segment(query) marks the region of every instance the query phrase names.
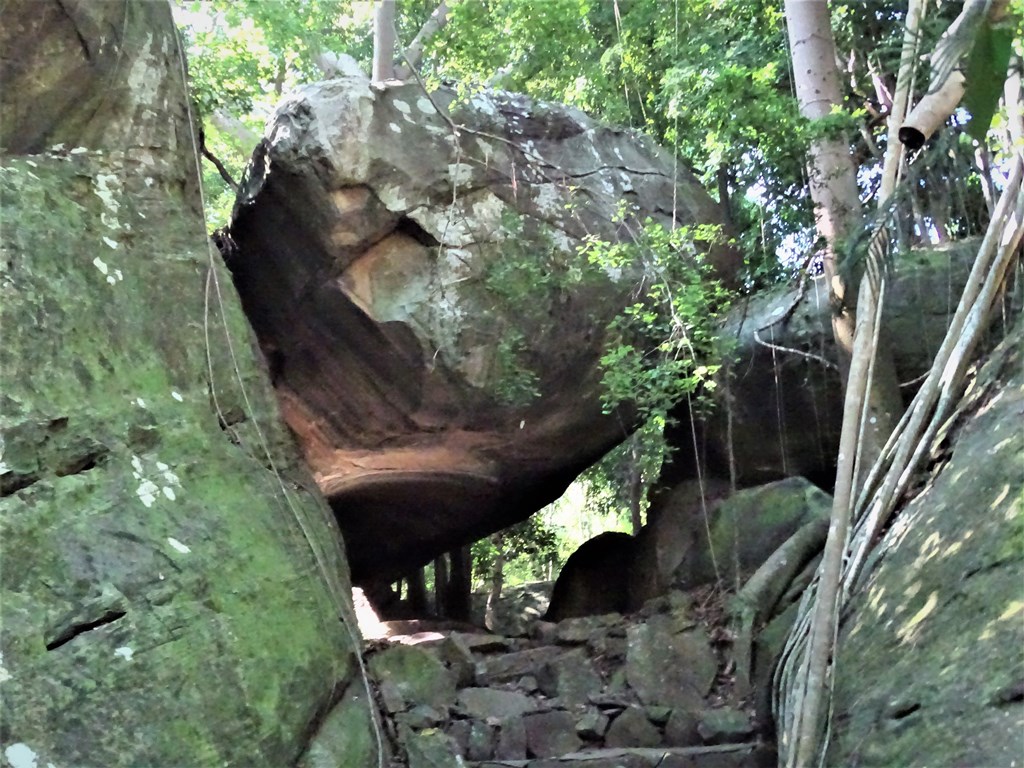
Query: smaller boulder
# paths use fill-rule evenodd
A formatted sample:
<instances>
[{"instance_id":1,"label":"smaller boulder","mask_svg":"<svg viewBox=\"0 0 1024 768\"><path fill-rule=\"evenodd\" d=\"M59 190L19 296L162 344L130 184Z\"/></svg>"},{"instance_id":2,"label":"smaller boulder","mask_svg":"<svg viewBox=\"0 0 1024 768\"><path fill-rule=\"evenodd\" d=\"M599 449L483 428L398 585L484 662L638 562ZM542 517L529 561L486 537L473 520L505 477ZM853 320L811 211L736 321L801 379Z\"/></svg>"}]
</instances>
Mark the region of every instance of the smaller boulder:
<instances>
[{"instance_id":1,"label":"smaller boulder","mask_svg":"<svg viewBox=\"0 0 1024 768\"><path fill-rule=\"evenodd\" d=\"M634 537L620 532L605 532L583 543L569 558L560 573L553 590L551 602L543 619L558 622L569 618L591 616L608 613L624 613L630 608L629 581L633 561Z\"/></svg>"},{"instance_id":2,"label":"smaller boulder","mask_svg":"<svg viewBox=\"0 0 1024 768\"><path fill-rule=\"evenodd\" d=\"M530 714L522 717L526 735L527 753L533 757L553 757L577 751L582 743L576 732L574 720L568 712L561 710Z\"/></svg>"},{"instance_id":3,"label":"smaller boulder","mask_svg":"<svg viewBox=\"0 0 1024 768\"><path fill-rule=\"evenodd\" d=\"M732 708L722 708L704 711L701 715L696 729L705 744L714 745L745 742L751 738L755 729L746 713Z\"/></svg>"},{"instance_id":4,"label":"smaller boulder","mask_svg":"<svg viewBox=\"0 0 1024 768\"><path fill-rule=\"evenodd\" d=\"M650 722L642 708L634 706L629 706L614 719L605 735L605 745L610 748L629 747L654 747L660 745L662 741L661 735L657 728Z\"/></svg>"}]
</instances>

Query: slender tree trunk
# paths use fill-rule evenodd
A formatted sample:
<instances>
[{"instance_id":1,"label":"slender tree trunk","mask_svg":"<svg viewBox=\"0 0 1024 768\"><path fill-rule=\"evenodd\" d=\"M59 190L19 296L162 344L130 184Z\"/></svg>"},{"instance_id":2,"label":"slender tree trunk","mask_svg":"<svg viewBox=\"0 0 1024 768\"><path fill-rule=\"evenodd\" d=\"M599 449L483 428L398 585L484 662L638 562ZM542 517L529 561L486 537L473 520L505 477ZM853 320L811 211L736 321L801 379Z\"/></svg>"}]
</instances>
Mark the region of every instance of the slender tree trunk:
<instances>
[{"instance_id":1,"label":"slender tree trunk","mask_svg":"<svg viewBox=\"0 0 1024 768\"><path fill-rule=\"evenodd\" d=\"M374 46L371 78L374 83L378 83L393 79L395 74L394 62L396 46L395 19L395 0L377 0L374 18Z\"/></svg>"},{"instance_id":2,"label":"slender tree trunk","mask_svg":"<svg viewBox=\"0 0 1024 768\"><path fill-rule=\"evenodd\" d=\"M855 345L847 383L832 513L815 596L812 619L800 674L804 682L803 696L793 728L787 727L787 747L784 764L789 768L817 765L827 708L830 662L834 655L842 564L846 551L859 476L865 476L894 425L888 425L884 433L874 432L876 440L872 451L865 451L865 443L877 414L872 402L876 388L879 362L878 335L885 280L883 256L889 244L884 227L874 232L867 260L867 273L860 284ZM884 211L895 189L897 173L902 161L902 146L895 136L905 114L922 6L919 0L912 0L909 7L899 74L890 117L887 147L878 207ZM817 3L787 1L787 17L792 6L824 5L824 1Z\"/></svg>"},{"instance_id":3,"label":"slender tree trunk","mask_svg":"<svg viewBox=\"0 0 1024 768\"><path fill-rule=\"evenodd\" d=\"M410 610L417 616L424 616L428 611L428 603L424 569L421 567L407 575L406 579L408 590L408 602Z\"/></svg>"},{"instance_id":4,"label":"slender tree trunk","mask_svg":"<svg viewBox=\"0 0 1024 768\"><path fill-rule=\"evenodd\" d=\"M434 614L438 617L445 617L447 613L446 599L448 579L448 571L446 555L442 554L434 560Z\"/></svg>"},{"instance_id":5,"label":"slender tree trunk","mask_svg":"<svg viewBox=\"0 0 1024 768\"><path fill-rule=\"evenodd\" d=\"M412 76L414 68L419 67L427 41L443 28L448 22L449 7L455 5L459 0L441 1L407 48L402 57L404 61L396 68L395 75L397 79L406 80Z\"/></svg>"},{"instance_id":6,"label":"slender tree trunk","mask_svg":"<svg viewBox=\"0 0 1024 768\"><path fill-rule=\"evenodd\" d=\"M496 554L492 563L490 577L490 588L486 604L485 615L485 626L493 631L496 625L496 616L497 602L500 598L503 586L503 568L505 560L504 539L504 534L500 532L491 536L491 543L495 548Z\"/></svg>"},{"instance_id":7,"label":"slender tree trunk","mask_svg":"<svg viewBox=\"0 0 1024 768\"><path fill-rule=\"evenodd\" d=\"M634 433L630 439L629 488L629 505L632 534L637 537L643 524L642 517L643 482L639 433Z\"/></svg>"},{"instance_id":8,"label":"slender tree trunk","mask_svg":"<svg viewBox=\"0 0 1024 768\"><path fill-rule=\"evenodd\" d=\"M466 546L449 551L448 556L450 565L448 583L446 593L446 618L467 622L471 619L471 597L472 577L471 558L470 547Z\"/></svg>"},{"instance_id":9,"label":"slender tree trunk","mask_svg":"<svg viewBox=\"0 0 1024 768\"><path fill-rule=\"evenodd\" d=\"M816 140L811 144L809 161L810 190L815 206L816 228L825 241L824 276L829 282L833 306L833 330L839 355L840 369L845 382L849 376L856 325L856 297L859 269L841 272L836 258L846 249L846 240L861 223L859 195L848 141L841 137ZM813 121L824 118L842 104L839 75L835 62L835 47L827 0L785 0L785 10L793 63L795 85L801 114ZM865 464L870 465L891 432L902 409L902 398L892 358L886 348L878 352L872 373L873 385L870 394L871 417L866 421L865 440L860 448Z\"/></svg>"}]
</instances>

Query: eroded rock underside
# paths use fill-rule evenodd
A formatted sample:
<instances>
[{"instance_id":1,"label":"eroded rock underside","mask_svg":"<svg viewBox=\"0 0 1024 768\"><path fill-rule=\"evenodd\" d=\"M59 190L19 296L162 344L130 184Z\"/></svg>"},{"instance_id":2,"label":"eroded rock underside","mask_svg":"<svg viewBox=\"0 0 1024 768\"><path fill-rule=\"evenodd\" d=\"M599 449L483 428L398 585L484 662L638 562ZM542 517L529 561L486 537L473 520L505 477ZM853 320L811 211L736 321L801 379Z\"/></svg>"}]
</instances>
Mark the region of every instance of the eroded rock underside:
<instances>
[{"instance_id":1,"label":"eroded rock underside","mask_svg":"<svg viewBox=\"0 0 1024 768\"><path fill-rule=\"evenodd\" d=\"M641 135L599 125L578 111L507 94L480 94L460 103L445 89L427 96L417 83L378 89L354 76L302 88L279 107L250 166L231 224L230 268L267 358L287 418L343 527L355 580L394 579L438 554L522 519L559 495L576 474L624 437L631 427L629 414L601 414L599 366L606 323L623 307L638 276L592 266L576 249L589 236L627 242L647 216L668 227L674 207L680 224L717 222L716 207L694 178ZM723 276L736 271L736 253L715 245L709 256ZM615 222L620 203L631 206L624 221Z\"/></svg>"},{"instance_id":2,"label":"eroded rock underside","mask_svg":"<svg viewBox=\"0 0 1024 768\"><path fill-rule=\"evenodd\" d=\"M356 642L340 620L348 577L336 527L285 429L228 274L208 248L196 176L197 168L177 38L167 3L92 2L76 4L32 1L4 3L1 11L3 156L0 166L0 203L3 213L0 428L0 622L0 764L14 766L114 767L227 765L275 768L295 764L322 713L354 684ZM365 730L366 705L345 717Z\"/></svg>"}]
</instances>

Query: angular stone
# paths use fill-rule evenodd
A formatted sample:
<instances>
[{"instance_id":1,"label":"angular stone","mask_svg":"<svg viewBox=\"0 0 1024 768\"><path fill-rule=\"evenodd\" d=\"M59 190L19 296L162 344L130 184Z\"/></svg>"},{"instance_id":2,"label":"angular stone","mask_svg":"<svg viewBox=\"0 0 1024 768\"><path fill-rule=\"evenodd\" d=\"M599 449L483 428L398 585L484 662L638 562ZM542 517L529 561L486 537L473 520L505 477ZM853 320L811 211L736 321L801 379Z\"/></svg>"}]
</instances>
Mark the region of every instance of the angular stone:
<instances>
[{"instance_id":1,"label":"angular stone","mask_svg":"<svg viewBox=\"0 0 1024 768\"><path fill-rule=\"evenodd\" d=\"M540 647L485 658L478 663L476 673L478 683L482 685L491 685L497 683L512 681L526 675L535 674L542 668L544 664L564 654L564 649L554 646L542 646Z\"/></svg>"},{"instance_id":2,"label":"angular stone","mask_svg":"<svg viewBox=\"0 0 1024 768\"><path fill-rule=\"evenodd\" d=\"M519 692L487 688L465 688L458 692L457 702L460 710L467 716L481 720L495 719L502 720L520 715L535 709L535 704L531 698Z\"/></svg>"},{"instance_id":3,"label":"angular stone","mask_svg":"<svg viewBox=\"0 0 1024 768\"><path fill-rule=\"evenodd\" d=\"M439 709L446 709L454 702L456 689L453 676L433 654L414 646L394 645L373 655L368 662L369 671L382 687L391 686L407 706L426 704Z\"/></svg>"},{"instance_id":4,"label":"angular stone","mask_svg":"<svg viewBox=\"0 0 1024 768\"><path fill-rule=\"evenodd\" d=\"M718 664L706 636L699 629L677 634L671 632L671 618L656 615L643 624L631 626L628 630L627 643L626 677L630 685L644 704L667 706L672 708L703 709L703 699L708 693L716 675Z\"/></svg>"},{"instance_id":5,"label":"angular stone","mask_svg":"<svg viewBox=\"0 0 1024 768\"><path fill-rule=\"evenodd\" d=\"M602 713L595 708L590 707L579 719L576 725L576 732L581 738L592 741L601 739L604 735L607 729L609 722L608 716Z\"/></svg>"},{"instance_id":6,"label":"angular stone","mask_svg":"<svg viewBox=\"0 0 1024 768\"><path fill-rule=\"evenodd\" d=\"M458 754L468 760L473 761L487 760L493 757L496 740L497 727L474 719L465 719L452 722L446 731L458 747Z\"/></svg>"},{"instance_id":7,"label":"angular stone","mask_svg":"<svg viewBox=\"0 0 1024 768\"><path fill-rule=\"evenodd\" d=\"M586 704L594 696L600 695L603 689L603 681L590 660L582 650L576 650L565 653L545 664L538 676L538 683L541 690L546 696L557 697L563 705L569 707Z\"/></svg>"},{"instance_id":8,"label":"angular stone","mask_svg":"<svg viewBox=\"0 0 1024 768\"><path fill-rule=\"evenodd\" d=\"M560 710L529 714L522 717L526 734L527 754L533 757L552 757L570 753L578 750L582 743L576 733L574 720L570 713Z\"/></svg>"},{"instance_id":9,"label":"angular stone","mask_svg":"<svg viewBox=\"0 0 1024 768\"><path fill-rule=\"evenodd\" d=\"M446 664L454 679L457 688L467 687L474 683L476 662L465 640L463 635L452 633L440 644L435 651L442 662Z\"/></svg>"},{"instance_id":10,"label":"angular stone","mask_svg":"<svg viewBox=\"0 0 1024 768\"><path fill-rule=\"evenodd\" d=\"M558 622L555 632L557 642L568 645L588 643L599 637L606 635L610 627L622 623L622 615L617 613L609 613L600 615L570 618Z\"/></svg>"},{"instance_id":11,"label":"angular stone","mask_svg":"<svg viewBox=\"0 0 1024 768\"><path fill-rule=\"evenodd\" d=\"M651 722L657 725L662 726L666 724L672 712L671 708L660 706L648 706L643 708L646 715Z\"/></svg>"},{"instance_id":12,"label":"angular stone","mask_svg":"<svg viewBox=\"0 0 1024 768\"><path fill-rule=\"evenodd\" d=\"M699 713L676 707L672 712L665 726L664 733L664 744L671 747L688 747L699 746L704 743L697 729L699 718Z\"/></svg>"},{"instance_id":13,"label":"angular stone","mask_svg":"<svg viewBox=\"0 0 1024 768\"><path fill-rule=\"evenodd\" d=\"M442 732L434 729L422 731L414 731L402 726L399 730L399 737L406 751L408 758L408 768L452 768L455 751L455 745L452 740Z\"/></svg>"},{"instance_id":14,"label":"angular stone","mask_svg":"<svg viewBox=\"0 0 1024 768\"><path fill-rule=\"evenodd\" d=\"M508 638L495 635L454 632L451 636L472 653L478 654L509 651L513 644Z\"/></svg>"},{"instance_id":15,"label":"angular stone","mask_svg":"<svg viewBox=\"0 0 1024 768\"><path fill-rule=\"evenodd\" d=\"M729 708L719 708L721 709L706 710L700 714L697 729L704 743L711 745L742 742L748 740L754 732L754 728L750 721L749 716L744 712Z\"/></svg>"},{"instance_id":16,"label":"angular stone","mask_svg":"<svg viewBox=\"0 0 1024 768\"><path fill-rule=\"evenodd\" d=\"M495 748L494 757L498 760L522 760L526 758L526 734L524 724L521 716L514 716L501 721L498 726L497 744Z\"/></svg>"},{"instance_id":17,"label":"angular stone","mask_svg":"<svg viewBox=\"0 0 1024 768\"><path fill-rule=\"evenodd\" d=\"M648 719L643 709L636 706L629 706L613 720L605 734L604 740L606 747L651 747L658 746L662 740L660 732Z\"/></svg>"},{"instance_id":18,"label":"angular stone","mask_svg":"<svg viewBox=\"0 0 1024 768\"><path fill-rule=\"evenodd\" d=\"M447 711L443 712L431 706L420 704L413 707L407 711L396 715L396 722L402 723L413 729L418 730L439 726L447 720Z\"/></svg>"}]
</instances>

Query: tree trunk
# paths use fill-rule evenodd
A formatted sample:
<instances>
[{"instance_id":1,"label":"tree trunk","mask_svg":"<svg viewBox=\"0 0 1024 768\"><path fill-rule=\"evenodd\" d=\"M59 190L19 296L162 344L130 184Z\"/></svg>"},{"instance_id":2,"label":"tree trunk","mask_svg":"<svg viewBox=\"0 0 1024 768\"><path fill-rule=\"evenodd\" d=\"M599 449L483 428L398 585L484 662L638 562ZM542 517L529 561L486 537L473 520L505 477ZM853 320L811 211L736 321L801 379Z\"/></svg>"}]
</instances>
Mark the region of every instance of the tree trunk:
<instances>
[{"instance_id":1,"label":"tree trunk","mask_svg":"<svg viewBox=\"0 0 1024 768\"><path fill-rule=\"evenodd\" d=\"M397 79L406 80L412 76L414 69L419 67L422 57L426 42L445 26L448 21L449 6L446 0L442 0L425 23L411 43L405 50L402 57L404 61L396 68L395 75ZM453 6L459 0L451 0Z\"/></svg>"},{"instance_id":2,"label":"tree trunk","mask_svg":"<svg viewBox=\"0 0 1024 768\"><path fill-rule=\"evenodd\" d=\"M783 763L789 768L798 768L817 764L827 710L830 662L833 658L842 566L849 537L853 506L859 486L858 478L864 476L880 454L883 443L892 431L894 413L881 413L876 409L879 363L886 362L892 367L891 355L880 355L878 339L881 310L885 284L884 256L889 244L884 226L879 225L872 235L865 278L861 281L855 343L847 383L832 513L813 605L813 614L800 672L804 687L794 722L785 724L787 748ZM890 120L886 155L878 206L883 211L894 191L897 173L902 161L902 147L896 139L898 127L905 113L921 11L920 2L912 2L909 8L901 62ZM793 7L824 6L824 1L799 3L787 0L787 16ZM878 429L877 418L889 416L884 432ZM797 67L794 47L794 65L798 79L804 73ZM874 435L874 445L865 444Z\"/></svg>"},{"instance_id":3,"label":"tree trunk","mask_svg":"<svg viewBox=\"0 0 1024 768\"><path fill-rule=\"evenodd\" d=\"M442 554L434 560L434 615L440 618L447 615L447 606L446 601L448 578L448 571L446 555Z\"/></svg>"},{"instance_id":4,"label":"tree trunk","mask_svg":"<svg viewBox=\"0 0 1024 768\"><path fill-rule=\"evenodd\" d=\"M860 204L854 169L850 156L848 141L832 138L812 141L809 160L810 191L815 204L816 228L826 243L824 258L824 274L830 286L833 306L833 330L838 348L842 378L846 381L849 375L856 323L856 292L858 276L852 273L844 276L838 268L836 257L846 249L846 240L860 223ZM811 120L823 119L842 103L829 10L826 0L786 0L785 9L793 63L795 85L801 114ZM878 353L872 372L873 384L870 394L871 415L867 422L866 440L862 446L863 463L869 466L891 432L902 409L902 397L892 358L885 348Z\"/></svg>"},{"instance_id":5,"label":"tree trunk","mask_svg":"<svg viewBox=\"0 0 1024 768\"><path fill-rule=\"evenodd\" d=\"M639 444L639 433L634 433L630 440L629 483L629 505L632 535L638 536L643 524L642 516L643 482L640 445Z\"/></svg>"},{"instance_id":6,"label":"tree trunk","mask_svg":"<svg viewBox=\"0 0 1024 768\"><path fill-rule=\"evenodd\" d=\"M446 592L446 618L466 622L470 621L471 615L472 560L469 547L465 546L453 550L448 553L450 565L448 582Z\"/></svg>"},{"instance_id":7,"label":"tree trunk","mask_svg":"<svg viewBox=\"0 0 1024 768\"><path fill-rule=\"evenodd\" d=\"M496 614L497 602L500 598L503 586L503 568L505 560L504 541L504 534L500 532L491 536L491 543L495 548L496 554L492 563L490 577L490 588L486 604L485 615L485 626L493 631L496 625Z\"/></svg>"},{"instance_id":8,"label":"tree trunk","mask_svg":"<svg viewBox=\"0 0 1024 768\"><path fill-rule=\"evenodd\" d=\"M408 591L407 599L410 611L416 616L422 616L427 614L428 610L428 602L425 578L424 568L421 567L406 576L406 580Z\"/></svg>"},{"instance_id":9,"label":"tree trunk","mask_svg":"<svg viewBox=\"0 0 1024 768\"><path fill-rule=\"evenodd\" d=\"M394 78L395 74L394 61L396 44L395 21L395 0L378 0L375 11L374 20L374 44L371 79L375 83L380 83Z\"/></svg>"}]
</instances>

